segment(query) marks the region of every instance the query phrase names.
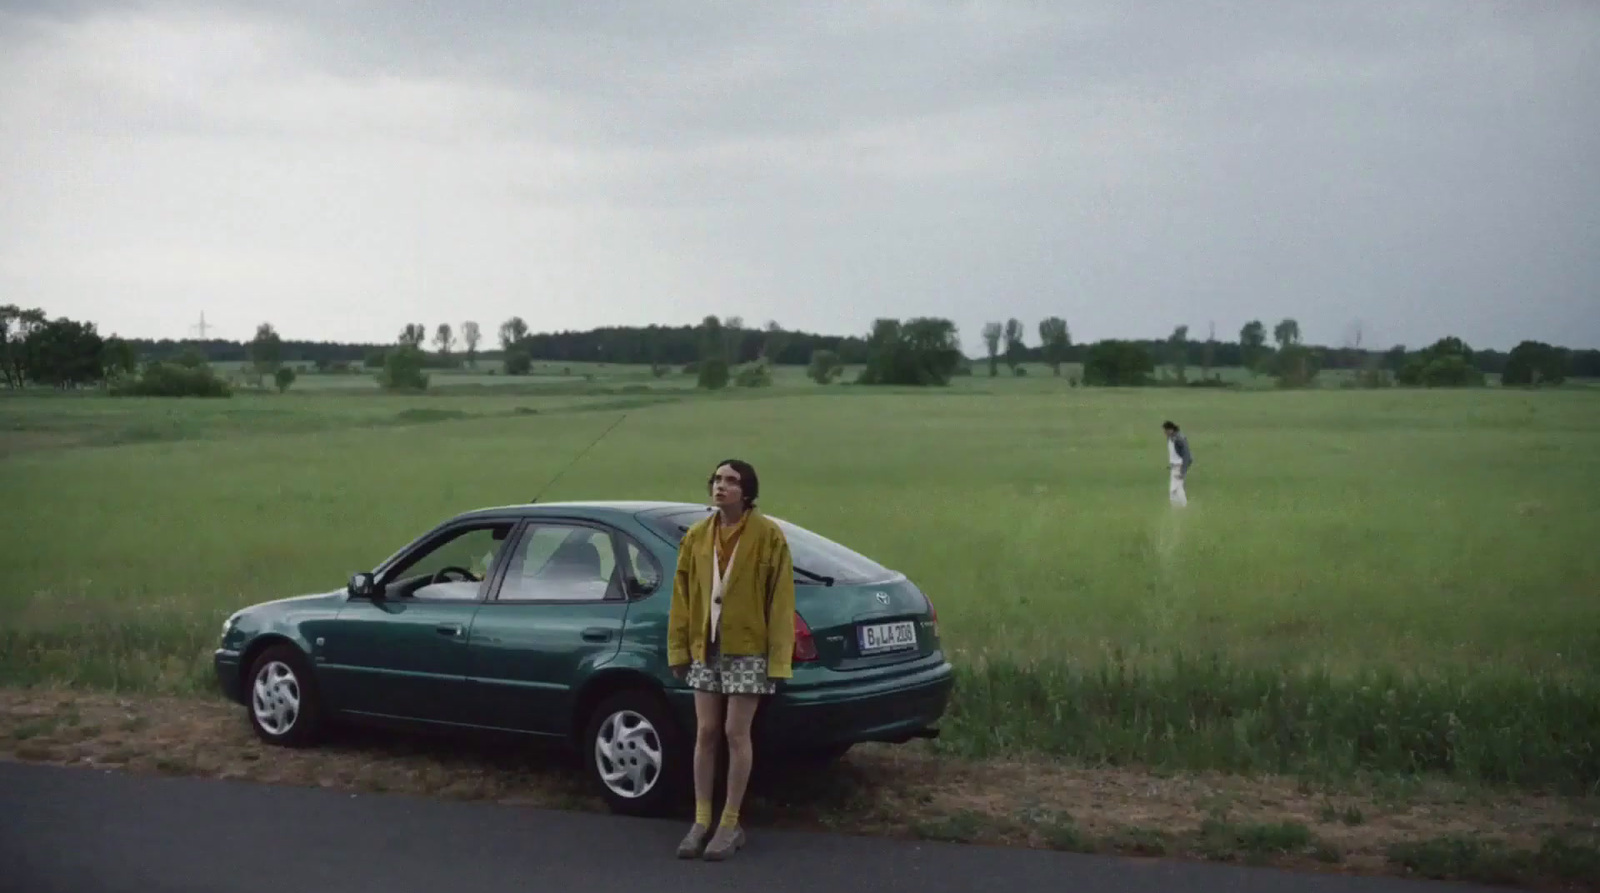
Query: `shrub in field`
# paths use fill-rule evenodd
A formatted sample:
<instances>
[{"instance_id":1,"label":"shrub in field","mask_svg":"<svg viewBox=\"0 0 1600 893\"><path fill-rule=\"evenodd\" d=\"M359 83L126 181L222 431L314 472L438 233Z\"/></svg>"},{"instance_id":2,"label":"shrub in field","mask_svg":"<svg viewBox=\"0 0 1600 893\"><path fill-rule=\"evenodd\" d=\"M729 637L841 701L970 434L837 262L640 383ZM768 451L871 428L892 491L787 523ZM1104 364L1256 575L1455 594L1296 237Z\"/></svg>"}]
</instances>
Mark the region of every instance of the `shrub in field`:
<instances>
[{"instance_id":1,"label":"shrub in field","mask_svg":"<svg viewBox=\"0 0 1600 893\"><path fill-rule=\"evenodd\" d=\"M763 360L742 367L735 378L735 384L740 387L749 388L768 387L774 384L770 365Z\"/></svg>"},{"instance_id":2,"label":"shrub in field","mask_svg":"<svg viewBox=\"0 0 1600 893\"><path fill-rule=\"evenodd\" d=\"M710 390L720 390L728 385L729 377L729 367L725 360L718 358L710 358L700 362L698 369L698 387Z\"/></svg>"},{"instance_id":3,"label":"shrub in field","mask_svg":"<svg viewBox=\"0 0 1600 893\"><path fill-rule=\"evenodd\" d=\"M182 365L176 362L159 362L147 365L139 378L122 380L112 386L111 394L115 396L174 397L227 398L232 396L232 390L228 383L217 376L211 367L202 363L197 366Z\"/></svg>"},{"instance_id":4,"label":"shrub in field","mask_svg":"<svg viewBox=\"0 0 1600 893\"><path fill-rule=\"evenodd\" d=\"M424 371L424 359L420 349L409 345L392 349L386 358L384 369L378 376L378 381L383 388L393 391L406 390L425 390L429 384L429 377Z\"/></svg>"},{"instance_id":5,"label":"shrub in field","mask_svg":"<svg viewBox=\"0 0 1600 893\"><path fill-rule=\"evenodd\" d=\"M296 371L292 368L285 366L279 368L274 375L275 383L280 393L286 392L296 379L297 375Z\"/></svg>"},{"instance_id":6,"label":"shrub in field","mask_svg":"<svg viewBox=\"0 0 1600 893\"><path fill-rule=\"evenodd\" d=\"M813 352L807 372L808 377L818 384L826 385L835 380L843 372L843 366L837 353L831 350L820 349Z\"/></svg>"},{"instance_id":7,"label":"shrub in field","mask_svg":"<svg viewBox=\"0 0 1600 893\"><path fill-rule=\"evenodd\" d=\"M525 349L517 348L507 353L504 362L505 374L514 376L527 375L531 371L532 361L531 357Z\"/></svg>"}]
</instances>

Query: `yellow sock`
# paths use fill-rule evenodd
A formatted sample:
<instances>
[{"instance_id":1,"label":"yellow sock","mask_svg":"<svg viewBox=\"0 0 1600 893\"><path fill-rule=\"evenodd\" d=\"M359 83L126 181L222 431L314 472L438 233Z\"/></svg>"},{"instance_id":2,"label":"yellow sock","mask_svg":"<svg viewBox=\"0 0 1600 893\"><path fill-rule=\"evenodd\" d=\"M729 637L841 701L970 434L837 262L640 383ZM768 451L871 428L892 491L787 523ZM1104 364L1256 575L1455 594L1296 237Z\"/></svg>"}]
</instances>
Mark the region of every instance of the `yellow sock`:
<instances>
[{"instance_id":1,"label":"yellow sock","mask_svg":"<svg viewBox=\"0 0 1600 893\"><path fill-rule=\"evenodd\" d=\"M734 828L738 826L739 812L737 809L728 808L724 810L721 819L721 825L728 828Z\"/></svg>"},{"instance_id":2,"label":"yellow sock","mask_svg":"<svg viewBox=\"0 0 1600 893\"><path fill-rule=\"evenodd\" d=\"M695 823L709 827L712 820L712 803L708 800L696 800L696 814Z\"/></svg>"}]
</instances>

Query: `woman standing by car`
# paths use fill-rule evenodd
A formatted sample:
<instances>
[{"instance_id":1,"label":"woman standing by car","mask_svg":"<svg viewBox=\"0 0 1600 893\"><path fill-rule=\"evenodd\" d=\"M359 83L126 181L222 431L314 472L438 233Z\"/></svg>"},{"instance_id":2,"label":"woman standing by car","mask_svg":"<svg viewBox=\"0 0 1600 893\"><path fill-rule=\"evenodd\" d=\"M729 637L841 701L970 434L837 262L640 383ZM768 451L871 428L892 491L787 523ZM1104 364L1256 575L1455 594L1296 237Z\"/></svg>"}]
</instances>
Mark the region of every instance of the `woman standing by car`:
<instances>
[{"instance_id":1,"label":"woman standing by car","mask_svg":"<svg viewBox=\"0 0 1600 893\"><path fill-rule=\"evenodd\" d=\"M775 681L792 676L795 598L791 550L780 528L755 509L760 483L754 468L742 460L730 459L719 464L708 482L714 513L688 530L680 544L668 626L668 662L676 675L694 689L697 724L693 769L696 804L696 820L677 850L679 858L727 859L746 839L738 817L752 767L752 720L762 697L776 691ZM721 819L709 844L717 750L725 736L729 750L727 794Z\"/></svg>"}]
</instances>

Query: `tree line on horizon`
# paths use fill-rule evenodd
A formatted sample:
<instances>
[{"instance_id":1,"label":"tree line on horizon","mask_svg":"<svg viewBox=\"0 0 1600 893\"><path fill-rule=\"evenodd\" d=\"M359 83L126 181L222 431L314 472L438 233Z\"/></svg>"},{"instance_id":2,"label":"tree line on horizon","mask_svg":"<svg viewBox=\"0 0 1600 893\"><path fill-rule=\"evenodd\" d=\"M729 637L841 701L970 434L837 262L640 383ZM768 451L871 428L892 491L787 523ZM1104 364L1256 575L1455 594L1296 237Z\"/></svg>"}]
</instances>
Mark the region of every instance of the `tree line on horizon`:
<instances>
[{"instance_id":1,"label":"tree line on horizon","mask_svg":"<svg viewBox=\"0 0 1600 893\"><path fill-rule=\"evenodd\" d=\"M426 369L476 368L484 360L498 360L505 375L528 374L533 362L598 363L650 366L658 377L677 369L710 389L731 383L755 387L770 379L771 365L802 366L821 384L837 379L845 366L860 367L859 384L944 384L955 374L1024 375L1029 365L1045 364L1058 376L1066 366L1081 366L1084 385L1139 385L1156 383L1155 369L1168 370L1166 382L1199 386L1223 384L1213 370L1236 367L1271 376L1286 387L1306 386L1324 369L1355 370L1357 382L1372 385L1468 386L1493 373L1512 385L1556 384L1568 377L1600 377L1600 349L1571 350L1529 340L1508 351L1475 350L1451 335L1417 351L1398 346L1378 351L1353 343L1337 348L1304 343L1296 320L1282 319L1270 331L1259 319L1243 326L1236 340L1192 339L1186 325L1159 339L1110 339L1074 344L1066 321L1055 315L1037 322L1034 339L1019 318L986 323L981 333L986 352L977 358L964 355L955 323L942 318L878 319L867 336L837 336L785 329L775 322L748 328L739 317L706 316L699 325L610 326L581 331L533 332L520 316L505 320L496 331L497 350L483 351L484 333L477 323L405 326L390 345L283 339L268 322L260 325L251 341L102 338L93 324L8 305L0 307L0 374L9 388L30 384L66 387L103 383L129 393L214 386L201 381L210 363L244 362L247 381L258 386L268 378L282 390L292 384L297 366L325 372L373 371L386 386L401 389L427 386Z\"/></svg>"}]
</instances>

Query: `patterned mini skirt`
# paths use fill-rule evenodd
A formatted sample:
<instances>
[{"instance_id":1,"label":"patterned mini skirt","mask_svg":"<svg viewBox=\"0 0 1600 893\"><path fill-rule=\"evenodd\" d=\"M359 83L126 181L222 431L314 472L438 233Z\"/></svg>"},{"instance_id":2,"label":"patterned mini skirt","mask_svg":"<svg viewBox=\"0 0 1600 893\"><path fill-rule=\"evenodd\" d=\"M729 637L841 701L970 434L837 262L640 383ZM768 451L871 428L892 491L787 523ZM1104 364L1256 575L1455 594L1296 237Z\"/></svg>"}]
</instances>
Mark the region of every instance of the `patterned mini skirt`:
<instances>
[{"instance_id":1,"label":"patterned mini skirt","mask_svg":"<svg viewBox=\"0 0 1600 893\"><path fill-rule=\"evenodd\" d=\"M686 677L687 684L695 690L726 695L772 695L777 686L767 677L768 663L766 656L733 656L721 654L714 643L708 643L705 661L693 660Z\"/></svg>"}]
</instances>

